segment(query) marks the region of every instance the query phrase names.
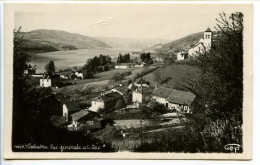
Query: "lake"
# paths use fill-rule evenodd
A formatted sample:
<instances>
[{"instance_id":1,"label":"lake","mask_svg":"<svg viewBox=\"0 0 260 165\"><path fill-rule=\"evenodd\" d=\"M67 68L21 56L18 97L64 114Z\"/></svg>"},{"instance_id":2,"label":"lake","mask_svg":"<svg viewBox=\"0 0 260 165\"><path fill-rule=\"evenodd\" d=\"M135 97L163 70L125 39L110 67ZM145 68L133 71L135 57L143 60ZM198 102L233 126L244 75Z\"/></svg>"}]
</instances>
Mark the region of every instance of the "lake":
<instances>
[{"instance_id":1,"label":"lake","mask_svg":"<svg viewBox=\"0 0 260 165\"><path fill-rule=\"evenodd\" d=\"M44 66L51 60L53 60L55 64L56 70L57 71L60 69L72 68L74 66L82 66L86 63L87 59L92 58L95 56L99 56L100 54L105 55L109 55L112 59L112 61L116 59L119 53L123 54L128 53L132 54L130 53L133 51L141 51L139 50L135 50L115 49L104 49L100 50L92 49L79 49L75 50L59 51L54 52L40 53L36 53L32 55L32 59L31 63L32 65L36 65L37 70L35 71L38 73L42 73L46 70L44 70ZM131 55L132 58L138 56L136 55Z\"/></svg>"}]
</instances>

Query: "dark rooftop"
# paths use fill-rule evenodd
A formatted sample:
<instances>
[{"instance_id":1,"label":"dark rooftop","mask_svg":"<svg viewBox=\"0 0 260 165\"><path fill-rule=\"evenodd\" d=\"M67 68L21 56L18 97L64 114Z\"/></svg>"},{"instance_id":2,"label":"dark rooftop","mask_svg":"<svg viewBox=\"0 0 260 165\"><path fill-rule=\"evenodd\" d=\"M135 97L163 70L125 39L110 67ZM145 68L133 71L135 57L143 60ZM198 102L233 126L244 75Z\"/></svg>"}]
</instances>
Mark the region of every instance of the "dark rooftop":
<instances>
[{"instance_id":1,"label":"dark rooftop","mask_svg":"<svg viewBox=\"0 0 260 165\"><path fill-rule=\"evenodd\" d=\"M129 89L128 88L123 86L119 86L119 87L112 88L118 91L123 94L127 94L129 91Z\"/></svg>"},{"instance_id":2,"label":"dark rooftop","mask_svg":"<svg viewBox=\"0 0 260 165\"><path fill-rule=\"evenodd\" d=\"M70 102L71 102L71 97L68 95L56 94L55 96L59 101L63 103Z\"/></svg>"},{"instance_id":3,"label":"dark rooftop","mask_svg":"<svg viewBox=\"0 0 260 165\"><path fill-rule=\"evenodd\" d=\"M69 112L70 111L80 111L81 109L78 104L79 103L71 102L66 102L65 104Z\"/></svg>"},{"instance_id":4,"label":"dark rooftop","mask_svg":"<svg viewBox=\"0 0 260 165\"><path fill-rule=\"evenodd\" d=\"M190 105L192 103L196 96L193 93L179 90L163 87L159 87L153 91L152 95L159 97L161 97L172 103L181 104Z\"/></svg>"},{"instance_id":5,"label":"dark rooftop","mask_svg":"<svg viewBox=\"0 0 260 165\"><path fill-rule=\"evenodd\" d=\"M188 51L186 50L182 50L181 53L183 55L188 55Z\"/></svg>"},{"instance_id":6,"label":"dark rooftop","mask_svg":"<svg viewBox=\"0 0 260 165\"><path fill-rule=\"evenodd\" d=\"M210 28L208 27L205 32L212 32Z\"/></svg>"},{"instance_id":7,"label":"dark rooftop","mask_svg":"<svg viewBox=\"0 0 260 165\"><path fill-rule=\"evenodd\" d=\"M154 91L152 90L154 89L150 88L143 87L143 89L141 88L139 88L132 92L141 93L145 94L143 95L147 94L150 94Z\"/></svg>"},{"instance_id":8,"label":"dark rooftop","mask_svg":"<svg viewBox=\"0 0 260 165\"><path fill-rule=\"evenodd\" d=\"M172 90L169 88L163 87L159 87L155 89L154 90L152 94L154 96L156 96L161 97L166 99L166 97L167 99L170 94L171 94Z\"/></svg>"},{"instance_id":9,"label":"dark rooftop","mask_svg":"<svg viewBox=\"0 0 260 165\"><path fill-rule=\"evenodd\" d=\"M172 102L170 103L175 103L185 105L190 105L193 101L195 99L195 95L193 93L189 92L182 91L180 90L172 89L172 91L168 98L167 97L167 101Z\"/></svg>"},{"instance_id":10,"label":"dark rooftop","mask_svg":"<svg viewBox=\"0 0 260 165\"><path fill-rule=\"evenodd\" d=\"M138 84L142 84L140 83L144 84L148 84L148 82L143 79L140 78L134 83Z\"/></svg>"},{"instance_id":11,"label":"dark rooftop","mask_svg":"<svg viewBox=\"0 0 260 165\"><path fill-rule=\"evenodd\" d=\"M99 101L106 102L121 98L122 98L122 95L117 92L114 92L110 93L103 95L97 97L92 100L94 101Z\"/></svg>"},{"instance_id":12,"label":"dark rooftop","mask_svg":"<svg viewBox=\"0 0 260 165\"><path fill-rule=\"evenodd\" d=\"M51 75L49 74L44 74L42 78L43 79L51 79L60 77L60 75L56 74Z\"/></svg>"},{"instance_id":13,"label":"dark rooftop","mask_svg":"<svg viewBox=\"0 0 260 165\"><path fill-rule=\"evenodd\" d=\"M89 111L87 110L82 110L78 112L72 114L71 116L73 120L77 121L88 114L89 114Z\"/></svg>"}]
</instances>

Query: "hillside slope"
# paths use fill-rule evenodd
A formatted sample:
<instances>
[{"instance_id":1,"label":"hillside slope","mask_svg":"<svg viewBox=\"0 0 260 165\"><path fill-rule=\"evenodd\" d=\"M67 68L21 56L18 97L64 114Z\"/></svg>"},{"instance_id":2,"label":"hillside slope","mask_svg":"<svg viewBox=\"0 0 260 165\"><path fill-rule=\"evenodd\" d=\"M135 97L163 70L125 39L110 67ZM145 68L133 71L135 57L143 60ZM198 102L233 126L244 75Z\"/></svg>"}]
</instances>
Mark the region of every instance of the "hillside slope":
<instances>
[{"instance_id":1,"label":"hillside slope","mask_svg":"<svg viewBox=\"0 0 260 165\"><path fill-rule=\"evenodd\" d=\"M163 66L155 71L148 74L144 76L144 79L149 82L150 82L151 86L153 86L155 87L156 85L161 86L182 90L187 90L181 85L184 85L184 80L190 79L194 79L195 80L199 78L201 73L201 72L199 69L192 66L186 65L178 65L177 64L173 65Z\"/></svg>"},{"instance_id":2,"label":"hillside slope","mask_svg":"<svg viewBox=\"0 0 260 165\"><path fill-rule=\"evenodd\" d=\"M63 50L84 49L98 49L108 48L112 47L99 40L91 37L78 34L74 33L70 33L63 31L58 30L54 30L38 29L40 30L35 30L28 32L20 32L17 36L17 38L21 38L22 35L24 40L23 47L28 51L35 52L43 52L48 51Z\"/></svg>"},{"instance_id":3,"label":"hillside slope","mask_svg":"<svg viewBox=\"0 0 260 165\"><path fill-rule=\"evenodd\" d=\"M197 32L199 33L194 33L184 37L170 42L163 45L162 46L161 51L163 52L167 52L171 50L176 51L183 50L181 49L189 48L191 44L192 44L197 41L199 41L199 39L203 37L203 33L205 32Z\"/></svg>"},{"instance_id":4,"label":"hillside slope","mask_svg":"<svg viewBox=\"0 0 260 165\"><path fill-rule=\"evenodd\" d=\"M160 43L160 44L153 45L153 46L148 49L150 50L158 50L162 48L163 44Z\"/></svg>"}]
</instances>

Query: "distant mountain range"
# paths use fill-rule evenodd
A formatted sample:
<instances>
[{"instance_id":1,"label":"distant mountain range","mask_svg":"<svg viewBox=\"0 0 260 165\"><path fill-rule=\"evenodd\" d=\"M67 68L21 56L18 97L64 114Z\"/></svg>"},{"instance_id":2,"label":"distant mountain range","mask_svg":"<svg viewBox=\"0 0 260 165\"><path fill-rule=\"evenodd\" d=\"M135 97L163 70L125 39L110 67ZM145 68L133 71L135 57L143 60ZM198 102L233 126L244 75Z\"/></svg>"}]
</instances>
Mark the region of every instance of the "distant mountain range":
<instances>
[{"instance_id":1,"label":"distant mountain range","mask_svg":"<svg viewBox=\"0 0 260 165\"><path fill-rule=\"evenodd\" d=\"M153 50L162 52L177 51L182 49L189 48L191 44L199 40L203 36L203 32L195 33L176 40L171 41L164 39L130 39L126 38L106 37L91 37L75 33L71 33L59 30L54 30L38 29L40 30L35 30L28 32L20 32L17 36L17 38L21 38L23 35L23 43L21 47L26 51L31 52L49 52L63 50L88 49L102 49L113 48L134 49Z\"/></svg>"},{"instance_id":2,"label":"distant mountain range","mask_svg":"<svg viewBox=\"0 0 260 165\"><path fill-rule=\"evenodd\" d=\"M161 39L132 39L126 38L108 37L94 37L100 40L114 48L118 48L135 49L147 49L153 46L159 44L157 43L161 43L163 44L168 42L171 40Z\"/></svg>"},{"instance_id":3,"label":"distant mountain range","mask_svg":"<svg viewBox=\"0 0 260 165\"><path fill-rule=\"evenodd\" d=\"M150 47L149 50L160 50L162 48L163 44L159 43L161 44L157 44Z\"/></svg>"},{"instance_id":4,"label":"distant mountain range","mask_svg":"<svg viewBox=\"0 0 260 165\"><path fill-rule=\"evenodd\" d=\"M20 32L17 36L17 38L21 38L23 36L24 43L23 41L22 47L27 51L32 52L45 52L63 50L85 49L98 49L111 48L111 46L95 38L78 34L76 33L71 33L59 30L54 30L38 29L40 30L35 30L28 32Z\"/></svg>"}]
</instances>

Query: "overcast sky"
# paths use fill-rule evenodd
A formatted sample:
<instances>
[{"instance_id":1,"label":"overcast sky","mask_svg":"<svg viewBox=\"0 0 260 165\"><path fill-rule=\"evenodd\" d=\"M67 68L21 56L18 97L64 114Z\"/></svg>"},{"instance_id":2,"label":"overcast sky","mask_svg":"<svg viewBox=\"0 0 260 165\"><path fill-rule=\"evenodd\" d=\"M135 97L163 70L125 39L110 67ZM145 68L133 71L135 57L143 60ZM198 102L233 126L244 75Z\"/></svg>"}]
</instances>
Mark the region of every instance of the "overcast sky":
<instances>
[{"instance_id":1,"label":"overcast sky","mask_svg":"<svg viewBox=\"0 0 260 165\"><path fill-rule=\"evenodd\" d=\"M15 14L15 28L22 26L22 31L29 31L39 29L63 30L68 32L77 33L89 36L116 37L123 38L150 39L152 38L173 40L189 34L206 30L207 26L214 30L214 26L216 23L215 18L219 18L219 13L223 11L229 13L236 11L235 7L231 10L230 6L216 5L168 5L149 5L144 5L65 5L54 5L35 8L28 12L26 10Z\"/></svg>"}]
</instances>

